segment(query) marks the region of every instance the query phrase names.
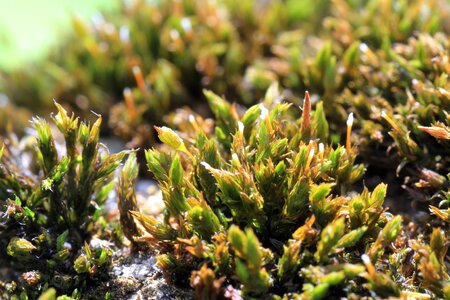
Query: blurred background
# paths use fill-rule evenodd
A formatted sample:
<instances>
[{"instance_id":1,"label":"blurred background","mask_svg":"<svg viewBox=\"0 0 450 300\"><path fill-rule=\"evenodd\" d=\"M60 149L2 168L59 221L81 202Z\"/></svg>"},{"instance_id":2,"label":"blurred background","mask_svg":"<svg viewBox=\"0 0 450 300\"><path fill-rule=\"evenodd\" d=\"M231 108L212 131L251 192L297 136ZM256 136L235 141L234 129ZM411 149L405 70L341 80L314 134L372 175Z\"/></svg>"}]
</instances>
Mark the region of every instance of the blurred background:
<instances>
[{"instance_id":1,"label":"blurred background","mask_svg":"<svg viewBox=\"0 0 450 300\"><path fill-rule=\"evenodd\" d=\"M98 10L107 11L118 9L120 2L107 0L85 0L81 1L65 0L17 0L13 1L7 0L0 0L0 69L5 70L9 70L20 67L21 64L37 59L41 58L47 53L51 46L56 44L59 37L69 30L72 16L77 16L83 19L87 20L93 17Z\"/></svg>"}]
</instances>

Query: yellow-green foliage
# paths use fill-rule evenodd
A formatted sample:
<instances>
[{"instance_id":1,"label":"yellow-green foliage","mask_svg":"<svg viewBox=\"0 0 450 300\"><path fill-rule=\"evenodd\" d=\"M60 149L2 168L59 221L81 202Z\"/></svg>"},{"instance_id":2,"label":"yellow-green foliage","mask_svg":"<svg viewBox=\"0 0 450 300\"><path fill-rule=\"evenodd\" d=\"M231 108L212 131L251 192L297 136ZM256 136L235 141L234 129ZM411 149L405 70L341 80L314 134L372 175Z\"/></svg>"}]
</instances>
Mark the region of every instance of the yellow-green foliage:
<instances>
[{"instance_id":1,"label":"yellow-green foliage","mask_svg":"<svg viewBox=\"0 0 450 300\"><path fill-rule=\"evenodd\" d=\"M99 143L100 116L93 125L79 121L74 115L69 115L63 107L56 103L58 113L52 117L53 123L65 143L60 145L55 139L52 128L46 120L36 117L32 121L35 132L32 136L28 136L19 142L13 138L3 140L0 155L0 221L2 225L0 229L0 258L6 268L12 268L21 278L17 289L9 292L25 295L34 298L49 286L53 286L60 292L70 292L75 289L82 290L86 280L102 278L105 267L109 264L112 252L108 247L103 246L91 248L88 243L93 234L103 225L102 207L114 185L113 174L127 152L111 154Z\"/></svg>"},{"instance_id":2,"label":"yellow-green foliage","mask_svg":"<svg viewBox=\"0 0 450 300\"><path fill-rule=\"evenodd\" d=\"M90 24L74 19L72 37L44 62L10 74L1 74L2 88L11 100L0 115L5 117L19 111L16 105L48 104L53 97L81 111L95 109L106 115L111 131L135 148L153 146L157 133L164 146L130 155L120 175L117 194L123 232L135 244L147 239L158 253L158 263L174 283L187 285L188 277L198 299L228 296L312 299L346 297L450 298L446 232L450 222L449 160L450 118L449 50L450 46L450 5L446 0L260 1L255 0L177 1L140 1L124 2L121 15L100 15ZM112 187L108 180L125 154L107 155L98 146L100 120L88 126L59 108L53 121L65 140L65 151L61 151L46 120L32 119L38 141L25 138L19 142L11 137L0 150L1 250L19 272L30 270L25 265L38 265L25 274L29 282L46 282L51 273L78 274L74 282L65 277L58 282L75 287L99 265L106 265L108 252L91 250L84 242L92 235L95 221L101 217L99 207ZM147 165L162 191L165 208L163 221L138 212L134 187L138 174L137 157L146 157ZM384 205L385 198L402 214L395 217ZM0 117L1 130L18 124ZM207 102L215 120L209 119L202 101ZM252 106L246 109L217 95ZM309 90L301 108L297 108L305 90ZM191 106L168 115L182 104ZM45 287L31 289L35 296ZM44 260L50 273L42 272ZM152 238L135 239L145 233ZM61 262L69 256L70 266ZM29 117L20 110L20 118ZM60 284L59 290L71 289Z\"/></svg>"},{"instance_id":3,"label":"yellow-green foliage","mask_svg":"<svg viewBox=\"0 0 450 300\"><path fill-rule=\"evenodd\" d=\"M190 137L183 140L176 132L166 128L158 128L159 136L172 150L161 151L154 149L146 152L148 167L159 183L166 206L164 223L137 212L133 213L136 219L155 240L151 245L160 251L158 263L176 283L183 283L186 274L194 271L191 282L197 294L208 293L208 288L224 295L227 284L242 292L245 297L280 296L311 298L317 299L346 294L369 295L371 289L379 296L399 296L400 292L394 280L389 277L389 266L384 262L395 250L386 248L396 240L402 229L402 218L387 213L383 207L387 186L381 184L371 192L366 189L360 194L350 193L352 185L364 174L364 167L355 163L355 148L329 144L328 140L317 138L317 128L327 128L325 124L313 127L307 124L327 122L321 107L313 113L308 111L309 97L306 97L302 117L293 105L278 102L279 95L275 84L268 92L265 103L251 107L244 113L238 112L235 107L211 92L205 92L216 120L214 134L207 134L193 117L189 120L198 131L186 132ZM223 276L219 286L212 283ZM373 272L373 263L381 273ZM319 131L321 136L327 136L328 132ZM362 259L363 254L368 257L368 261ZM211 286L205 287L205 282L210 282Z\"/></svg>"}]
</instances>

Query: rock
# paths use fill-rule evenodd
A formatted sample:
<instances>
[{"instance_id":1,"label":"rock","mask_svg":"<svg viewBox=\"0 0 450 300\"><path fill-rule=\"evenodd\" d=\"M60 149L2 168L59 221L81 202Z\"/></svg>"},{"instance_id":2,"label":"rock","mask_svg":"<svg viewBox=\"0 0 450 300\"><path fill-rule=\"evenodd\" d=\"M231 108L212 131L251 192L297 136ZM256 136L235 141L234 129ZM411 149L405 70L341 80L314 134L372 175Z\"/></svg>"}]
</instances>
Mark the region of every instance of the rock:
<instances>
[{"instance_id":1,"label":"rock","mask_svg":"<svg viewBox=\"0 0 450 300\"><path fill-rule=\"evenodd\" d=\"M108 282L104 282L90 295L90 299L103 299L106 293L110 293L110 299L150 299L165 300L178 299L182 300L193 299L193 292L190 290L184 290L173 286L167 283L162 275L162 271L156 266L156 260L154 256L146 253L141 253L129 254L127 250L119 250L114 253L113 260L113 266L109 273L111 278Z\"/></svg>"}]
</instances>

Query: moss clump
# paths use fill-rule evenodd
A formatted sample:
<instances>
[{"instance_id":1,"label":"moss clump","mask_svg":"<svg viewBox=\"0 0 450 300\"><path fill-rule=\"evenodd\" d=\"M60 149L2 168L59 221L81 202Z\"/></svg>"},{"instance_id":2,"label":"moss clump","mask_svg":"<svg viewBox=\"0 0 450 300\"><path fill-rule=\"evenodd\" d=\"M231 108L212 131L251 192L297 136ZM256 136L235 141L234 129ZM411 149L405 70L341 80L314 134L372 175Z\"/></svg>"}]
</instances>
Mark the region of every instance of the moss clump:
<instances>
[{"instance_id":1,"label":"moss clump","mask_svg":"<svg viewBox=\"0 0 450 300\"><path fill-rule=\"evenodd\" d=\"M112 251L106 243L88 243L95 233L106 226L101 212L109 193L114 186L113 174L127 152L111 154L99 143L99 130L102 118L98 117L97 121L92 125L81 122L72 115L68 115L62 106L55 104L59 112L51 118L64 143L60 145L56 140L48 122L40 118L35 118L31 121L36 133L20 141L9 139L3 141L0 153L0 258L3 267L10 267L13 271L11 278L18 283L14 290L10 284L3 297L9 297L13 294L19 294L24 297L36 298L41 292L49 287L55 287L59 293L71 293L75 296L84 290L89 282L103 277L105 268L110 262Z\"/></svg>"},{"instance_id":2,"label":"moss clump","mask_svg":"<svg viewBox=\"0 0 450 300\"><path fill-rule=\"evenodd\" d=\"M153 145L157 134L164 145L145 152L132 152L120 174L117 195L123 232L137 250L145 240L158 252L158 262L172 283L194 287L197 298L232 297L315 298L360 297L450 297L446 232L450 223L449 154L450 123L449 116L449 5L445 0L427 1L292 1L221 0L215 1L135 1L123 5L122 14L99 17L90 25L74 19L75 38L60 49L46 63L38 66L45 74L34 75L32 68L13 74L3 74L6 91L13 101L2 114L9 114L32 99L65 98L68 104L81 110L101 108L115 134L127 141L130 148ZM65 141L65 153L58 150L45 120L33 120L38 138L35 149L27 137L24 141L8 140L2 148L0 194L3 227L0 236L5 258L15 258L9 264L21 272L28 285L8 285L8 291L29 293L33 296L48 288L35 283L48 282L48 274L77 275L75 281L62 279L55 285L59 291L81 290L108 253L84 245L94 233L101 216L99 208L112 185L106 184L125 153L109 156L98 148L99 121L90 126L80 123L59 107L54 121ZM166 206L163 220L142 215L138 210L134 186L138 177L137 160L145 156L149 170L160 184ZM211 92L200 93L204 87L248 105L260 103L247 109L231 103ZM302 115L296 105L306 89L312 93L305 96ZM167 114L184 103L192 106ZM24 267L30 261L37 266L32 270ZM202 118L211 111L216 120ZM23 164L29 156L37 162ZM284 93L279 92L275 81L279 81ZM70 264L60 261L69 256ZM10 126L0 122L0 129Z\"/></svg>"},{"instance_id":3,"label":"moss clump","mask_svg":"<svg viewBox=\"0 0 450 300\"><path fill-rule=\"evenodd\" d=\"M279 95L274 85L267 94L265 103L251 107L244 113L239 113L234 106L212 93L205 92L216 118L214 134L190 117L191 124L198 131L185 132L189 138L183 139L175 132L167 128L158 128L160 138L171 150L150 150L146 152L147 165L159 183L166 206L163 222L133 211L135 218L152 238L147 240L159 253L157 260L169 279L176 284L188 285L186 281L192 271L191 284L199 298L206 299L211 296L240 295L246 298L276 298L280 297L315 299L348 296L384 297L405 295L424 291L442 296L442 291L429 289L429 285L405 286L404 280L413 280L412 273L390 268L389 261L402 264L409 253L420 255L422 263L418 270L424 270L433 252L420 237L409 247L407 238L415 234L402 226L402 217L389 214L383 206L387 186L381 183L372 191L365 189L360 193L353 191L354 183L362 177L365 167L355 164L356 149L348 142L346 147L329 144L327 137L329 133L321 102L311 114L309 97L305 98L302 118L291 104L276 103ZM433 232L431 244L441 244L447 238L440 230ZM444 275L437 284L440 288L448 285ZM349 117L348 128L351 133L352 121Z\"/></svg>"}]
</instances>

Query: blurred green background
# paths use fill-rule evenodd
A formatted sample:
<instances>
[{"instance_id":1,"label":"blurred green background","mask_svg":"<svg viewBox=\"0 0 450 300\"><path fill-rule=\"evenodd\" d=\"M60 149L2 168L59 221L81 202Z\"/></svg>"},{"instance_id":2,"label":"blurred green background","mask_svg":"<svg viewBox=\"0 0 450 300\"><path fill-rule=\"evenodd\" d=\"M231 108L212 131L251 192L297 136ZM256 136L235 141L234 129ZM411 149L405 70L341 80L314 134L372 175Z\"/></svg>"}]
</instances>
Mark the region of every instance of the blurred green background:
<instances>
[{"instance_id":1,"label":"blurred green background","mask_svg":"<svg viewBox=\"0 0 450 300\"><path fill-rule=\"evenodd\" d=\"M17 67L42 56L57 42L58 38L69 27L71 20L71 16L75 15L84 18L91 18L99 9L106 10L113 10L119 7L120 2L113 0L5 0L0 0L0 68L6 70Z\"/></svg>"}]
</instances>

